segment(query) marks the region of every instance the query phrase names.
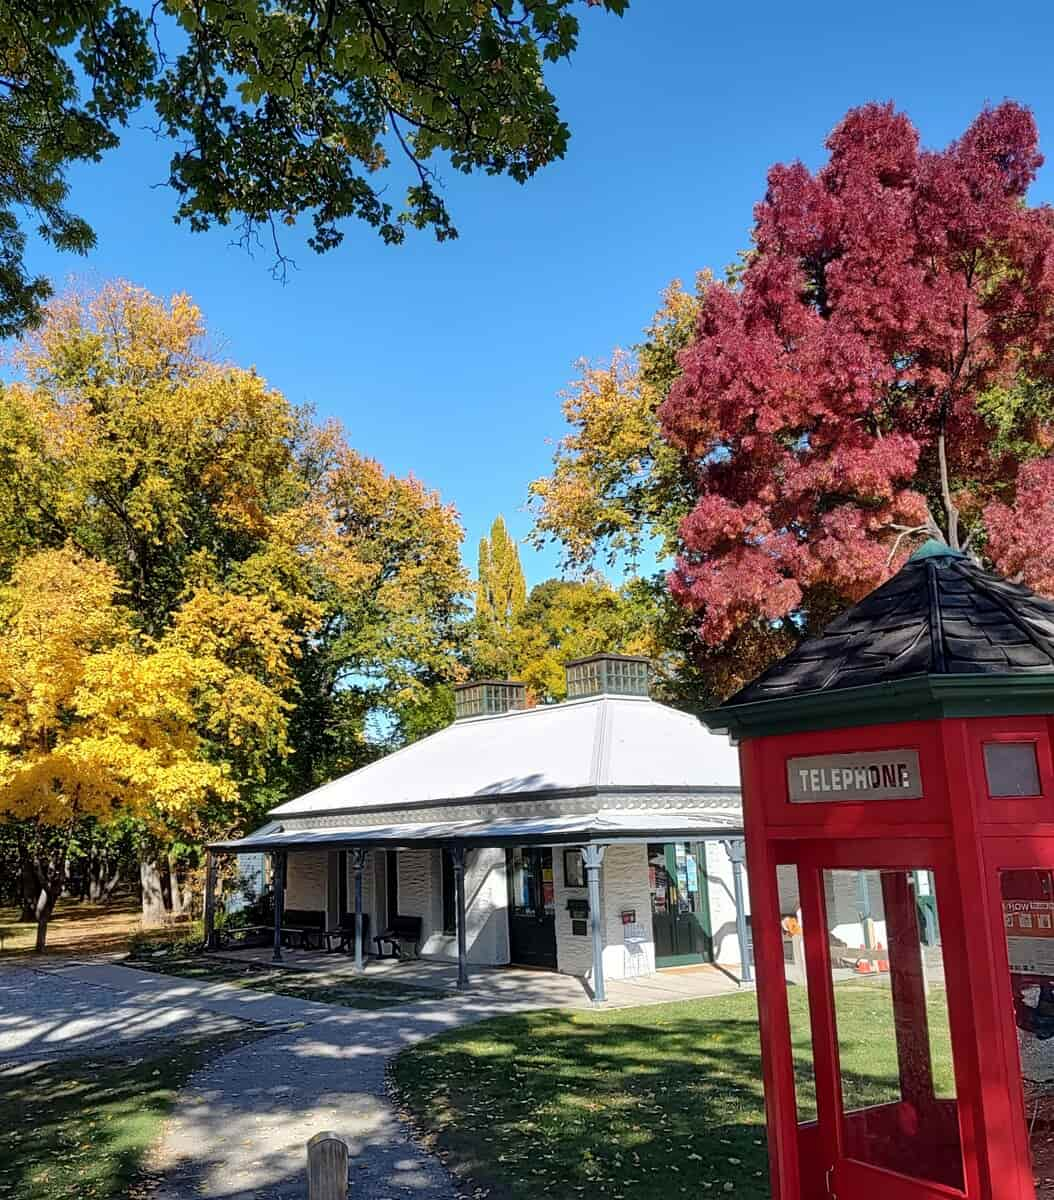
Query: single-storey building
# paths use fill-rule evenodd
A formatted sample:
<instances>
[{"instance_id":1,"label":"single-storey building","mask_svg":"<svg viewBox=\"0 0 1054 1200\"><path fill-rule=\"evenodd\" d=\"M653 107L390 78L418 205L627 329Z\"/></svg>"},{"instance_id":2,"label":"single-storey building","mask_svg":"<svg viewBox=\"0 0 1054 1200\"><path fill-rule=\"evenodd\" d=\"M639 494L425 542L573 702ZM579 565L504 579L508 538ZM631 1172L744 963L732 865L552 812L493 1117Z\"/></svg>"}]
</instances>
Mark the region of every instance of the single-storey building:
<instances>
[{"instance_id":1,"label":"single-storey building","mask_svg":"<svg viewBox=\"0 0 1054 1200\"><path fill-rule=\"evenodd\" d=\"M452 725L273 810L266 826L235 842L217 843L211 850L271 855L281 908L317 911L331 930L357 910L365 917L359 952L398 917L418 919L421 956L459 961L466 979L469 965L524 965L586 976L602 997L604 978L627 978L669 967L714 961L737 968L749 943L749 902L742 876L742 824L738 754L725 736L712 734L693 716L654 701L649 694L649 667L646 659L604 654L567 664L568 700L558 704L526 707L523 684L489 679L458 685Z\"/></svg>"}]
</instances>

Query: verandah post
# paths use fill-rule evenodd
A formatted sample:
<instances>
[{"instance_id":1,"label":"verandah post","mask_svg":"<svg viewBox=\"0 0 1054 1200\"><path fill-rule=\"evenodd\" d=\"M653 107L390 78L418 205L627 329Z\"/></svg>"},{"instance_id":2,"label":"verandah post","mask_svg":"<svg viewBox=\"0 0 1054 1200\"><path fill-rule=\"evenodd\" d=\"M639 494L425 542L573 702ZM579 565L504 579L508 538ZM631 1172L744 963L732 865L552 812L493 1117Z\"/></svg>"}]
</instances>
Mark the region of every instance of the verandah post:
<instances>
[{"instance_id":1,"label":"verandah post","mask_svg":"<svg viewBox=\"0 0 1054 1200\"><path fill-rule=\"evenodd\" d=\"M750 941L747 930L743 881L743 869L746 859L746 847L745 838L725 839L723 844L732 866L734 896L736 913L736 925L741 961L741 983L749 983L753 981L753 972L750 960Z\"/></svg>"},{"instance_id":2,"label":"verandah post","mask_svg":"<svg viewBox=\"0 0 1054 1200\"><path fill-rule=\"evenodd\" d=\"M457 915L458 969L457 989L462 990L468 987L469 977L467 958L466 917L466 908L464 879L466 851L464 845L456 845L451 848L451 857L454 874Z\"/></svg>"},{"instance_id":3,"label":"verandah post","mask_svg":"<svg viewBox=\"0 0 1054 1200\"><path fill-rule=\"evenodd\" d=\"M355 972L361 974L364 970L363 947L363 913L362 909L363 875L367 852L363 847L353 847L351 851L351 861L354 874L355 950Z\"/></svg>"},{"instance_id":4,"label":"verandah post","mask_svg":"<svg viewBox=\"0 0 1054 1200\"><path fill-rule=\"evenodd\" d=\"M606 999L603 965L603 935L600 884L600 874L605 852L605 845L590 845L583 847L581 851L587 878L591 925L594 987L593 992L593 1005L598 1006L604 1003Z\"/></svg>"},{"instance_id":5,"label":"verandah post","mask_svg":"<svg viewBox=\"0 0 1054 1200\"><path fill-rule=\"evenodd\" d=\"M215 919L216 859L215 852L210 849L206 849L205 891L203 911L204 943L206 950L214 950L216 946Z\"/></svg>"},{"instance_id":6,"label":"verandah post","mask_svg":"<svg viewBox=\"0 0 1054 1200\"><path fill-rule=\"evenodd\" d=\"M283 962L281 939L284 914L284 903L287 857L285 850L275 850L272 855L272 869L274 900L274 938L272 958L274 962Z\"/></svg>"}]
</instances>

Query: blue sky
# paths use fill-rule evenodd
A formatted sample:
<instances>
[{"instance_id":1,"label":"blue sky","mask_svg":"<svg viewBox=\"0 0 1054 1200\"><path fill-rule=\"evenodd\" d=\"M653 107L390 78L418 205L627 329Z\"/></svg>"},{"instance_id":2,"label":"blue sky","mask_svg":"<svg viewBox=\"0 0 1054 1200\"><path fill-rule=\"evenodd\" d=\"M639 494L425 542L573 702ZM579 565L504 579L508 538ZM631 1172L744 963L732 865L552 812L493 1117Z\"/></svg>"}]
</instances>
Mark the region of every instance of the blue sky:
<instances>
[{"instance_id":1,"label":"blue sky","mask_svg":"<svg viewBox=\"0 0 1054 1200\"><path fill-rule=\"evenodd\" d=\"M706 0L633 0L623 20L583 5L581 46L571 63L553 67L549 75L573 134L568 156L526 185L445 173L446 193L462 238L439 246L426 234L411 234L403 247L386 247L365 227L349 226L344 246L320 258L291 237L286 248L299 264L286 286L271 281L266 253L250 259L222 230L199 236L171 221L175 198L156 182L165 178L168 148L137 128L100 164L74 170L71 203L97 229L98 247L85 261L32 245L31 266L55 279L125 277L162 295L187 290L203 308L215 339L231 359L257 369L290 397L343 420L353 444L399 473L412 472L457 505L466 529L466 558L473 565L477 540L500 510L518 538L529 532L526 484L549 468L553 440L563 432L559 396L580 356L601 357L636 340L668 280L726 264L747 243L753 205L763 192L766 168L777 160L823 161L822 139L848 107L873 99L891 99L914 119L927 145L940 146L958 134L984 104L1011 96L1031 106L1054 156L1054 9L1031 0L1001 7L967 3L713 3ZM558 555L522 551L531 584L555 572ZM1054 164L1045 168L1031 198L1051 200Z\"/></svg>"}]
</instances>

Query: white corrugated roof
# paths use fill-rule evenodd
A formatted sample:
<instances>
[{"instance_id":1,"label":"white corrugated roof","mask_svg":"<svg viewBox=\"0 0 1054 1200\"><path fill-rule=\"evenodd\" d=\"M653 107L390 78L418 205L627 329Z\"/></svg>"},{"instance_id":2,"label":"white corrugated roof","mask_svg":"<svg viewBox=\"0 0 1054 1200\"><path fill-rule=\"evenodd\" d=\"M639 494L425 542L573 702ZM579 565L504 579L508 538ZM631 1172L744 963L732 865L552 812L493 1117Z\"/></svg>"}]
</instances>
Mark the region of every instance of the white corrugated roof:
<instances>
[{"instance_id":1,"label":"white corrugated roof","mask_svg":"<svg viewBox=\"0 0 1054 1200\"><path fill-rule=\"evenodd\" d=\"M604 792L631 789L658 793L713 789L739 793L738 753L726 736L709 732L695 717L645 698L609 695L493 716L459 720L439 732L274 809L272 815L280 817L490 798L527 798L536 793L574 791Z\"/></svg>"},{"instance_id":2,"label":"white corrugated roof","mask_svg":"<svg viewBox=\"0 0 1054 1200\"><path fill-rule=\"evenodd\" d=\"M243 839L215 844L213 848L247 852L286 848L334 847L343 844L365 844L410 845L415 843L480 842L488 845L525 841L533 845L610 840L671 837L733 836L741 833L740 813L720 807L673 811L603 810L590 814L535 818L499 818L482 821L395 823L385 825L326 827L284 830L272 824Z\"/></svg>"}]
</instances>

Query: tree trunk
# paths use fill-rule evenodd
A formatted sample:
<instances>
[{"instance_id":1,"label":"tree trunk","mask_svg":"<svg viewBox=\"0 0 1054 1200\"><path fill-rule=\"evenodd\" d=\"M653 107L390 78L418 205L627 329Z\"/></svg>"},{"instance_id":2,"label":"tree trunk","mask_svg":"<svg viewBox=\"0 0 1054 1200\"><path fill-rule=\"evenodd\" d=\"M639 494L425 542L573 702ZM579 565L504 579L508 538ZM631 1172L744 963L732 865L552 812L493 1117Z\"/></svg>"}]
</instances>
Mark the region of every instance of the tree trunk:
<instances>
[{"instance_id":1,"label":"tree trunk","mask_svg":"<svg viewBox=\"0 0 1054 1200\"><path fill-rule=\"evenodd\" d=\"M105 874L101 881L101 894L99 900L100 903L108 903L112 898L114 892L121 881L122 875L121 863L119 861L113 865L112 872L107 879ZM109 869L109 863L106 863L107 869Z\"/></svg>"},{"instance_id":2,"label":"tree trunk","mask_svg":"<svg viewBox=\"0 0 1054 1200\"><path fill-rule=\"evenodd\" d=\"M31 860L38 890L34 907L34 916L37 924L36 941L36 952L43 953L46 947L47 929L57 901L66 885L68 854L68 840L57 845L53 842L50 848L41 848Z\"/></svg>"},{"instance_id":3,"label":"tree trunk","mask_svg":"<svg viewBox=\"0 0 1054 1200\"><path fill-rule=\"evenodd\" d=\"M36 942L36 953L43 953L46 946L47 928L62 886L63 880L61 875L51 888L42 887L35 908L35 918L37 923Z\"/></svg>"},{"instance_id":4,"label":"tree trunk","mask_svg":"<svg viewBox=\"0 0 1054 1200\"><path fill-rule=\"evenodd\" d=\"M36 922L36 903L39 891L36 880L36 876L29 853L24 846L20 845L19 850L21 873L21 903L20 922Z\"/></svg>"},{"instance_id":5,"label":"tree trunk","mask_svg":"<svg viewBox=\"0 0 1054 1200\"><path fill-rule=\"evenodd\" d=\"M93 851L90 856L86 869L87 887L87 898L90 902L97 903L101 900L103 889L103 877L106 866L105 860L97 852Z\"/></svg>"},{"instance_id":6,"label":"tree trunk","mask_svg":"<svg viewBox=\"0 0 1054 1200\"><path fill-rule=\"evenodd\" d=\"M145 927L157 926L164 922L165 910L161 876L156 859L145 859L140 860L140 878L142 893L142 922Z\"/></svg>"},{"instance_id":7,"label":"tree trunk","mask_svg":"<svg viewBox=\"0 0 1054 1200\"><path fill-rule=\"evenodd\" d=\"M168 866L170 905L170 911L174 917L182 916L186 910L187 903L177 862L174 856L170 854L168 858Z\"/></svg>"}]
</instances>

